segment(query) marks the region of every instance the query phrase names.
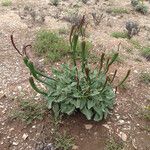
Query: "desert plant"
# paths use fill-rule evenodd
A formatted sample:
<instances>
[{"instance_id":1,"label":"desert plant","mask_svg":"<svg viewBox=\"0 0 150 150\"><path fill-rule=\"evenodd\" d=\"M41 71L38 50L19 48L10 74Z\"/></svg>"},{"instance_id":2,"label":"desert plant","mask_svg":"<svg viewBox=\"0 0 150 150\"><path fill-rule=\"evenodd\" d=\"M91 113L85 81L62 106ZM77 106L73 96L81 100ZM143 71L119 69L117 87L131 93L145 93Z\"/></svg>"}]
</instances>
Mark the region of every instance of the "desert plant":
<instances>
[{"instance_id":1,"label":"desert plant","mask_svg":"<svg viewBox=\"0 0 150 150\"><path fill-rule=\"evenodd\" d=\"M128 38L128 33L126 32L114 32L110 35L113 37L118 38Z\"/></svg>"},{"instance_id":2,"label":"desert plant","mask_svg":"<svg viewBox=\"0 0 150 150\"><path fill-rule=\"evenodd\" d=\"M68 30L65 28L61 28L58 30L59 34L65 34L63 35L68 34Z\"/></svg>"},{"instance_id":3,"label":"desert plant","mask_svg":"<svg viewBox=\"0 0 150 150\"><path fill-rule=\"evenodd\" d=\"M146 14L148 11L148 7L145 5L141 3L139 3L135 8L135 10L143 14Z\"/></svg>"},{"instance_id":4,"label":"desert plant","mask_svg":"<svg viewBox=\"0 0 150 150\"><path fill-rule=\"evenodd\" d=\"M92 15L95 25L99 25L102 20L103 19L104 19L103 13L101 14L95 13L90 14Z\"/></svg>"},{"instance_id":5,"label":"desert plant","mask_svg":"<svg viewBox=\"0 0 150 150\"><path fill-rule=\"evenodd\" d=\"M25 100L21 101L19 103L19 109L18 109L14 111L13 111L11 115L12 119L19 119L27 123L28 124L32 123L35 120L42 120L44 117L45 111L46 113L45 105L41 104L43 105L35 103Z\"/></svg>"},{"instance_id":6,"label":"desert plant","mask_svg":"<svg viewBox=\"0 0 150 150\"><path fill-rule=\"evenodd\" d=\"M139 41L131 39L131 40L128 41L135 47L133 48L135 48L139 50L141 50L143 46L139 43Z\"/></svg>"},{"instance_id":7,"label":"desert plant","mask_svg":"<svg viewBox=\"0 0 150 150\"><path fill-rule=\"evenodd\" d=\"M122 54L119 54L115 61L113 62L116 63L123 63L124 62L124 58ZM107 58L112 57L116 54L116 51L112 50L112 51L107 53L106 57L109 57Z\"/></svg>"},{"instance_id":8,"label":"desert plant","mask_svg":"<svg viewBox=\"0 0 150 150\"><path fill-rule=\"evenodd\" d=\"M148 46L146 46L142 48L141 51L142 56L146 58L149 62L150 60L150 47Z\"/></svg>"},{"instance_id":9,"label":"desert plant","mask_svg":"<svg viewBox=\"0 0 150 150\"><path fill-rule=\"evenodd\" d=\"M13 3L12 2L11 0L2 0L1 4L3 5L1 6L9 6Z\"/></svg>"},{"instance_id":10,"label":"desert plant","mask_svg":"<svg viewBox=\"0 0 150 150\"><path fill-rule=\"evenodd\" d=\"M123 150L124 146L122 142L119 142L117 141L113 138L112 138L107 141L106 150Z\"/></svg>"},{"instance_id":11,"label":"desert plant","mask_svg":"<svg viewBox=\"0 0 150 150\"><path fill-rule=\"evenodd\" d=\"M41 30L37 32L36 39L34 44L34 48L37 53L39 56L43 56L44 55L47 59L48 61L55 62L61 60L65 55L69 55L71 53L69 44L64 38L60 36L56 33L46 30ZM80 58L81 48L81 47L79 43L77 46L77 50L78 50L77 54ZM92 45L89 41L86 46L88 50L89 49L93 46Z\"/></svg>"},{"instance_id":12,"label":"desert plant","mask_svg":"<svg viewBox=\"0 0 150 150\"><path fill-rule=\"evenodd\" d=\"M144 4L143 0L131 0L131 4L135 9L137 11L143 14L146 14L148 11L148 7L145 5Z\"/></svg>"},{"instance_id":13,"label":"desert plant","mask_svg":"<svg viewBox=\"0 0 150 150\"><path fill-rule=\"evenodd\" d=\"M140 28L139 28L137 23L132 21L127 21L126 24L126 29L128 32L127 31L128 35L128 37L130 40L133 36L138 34L140 30Z\"/></svg>"},{"instance_id":14,"label":"desert plant","mask_svg":"<svg viewBox=\"0 0 150 150\"><path fill-rule=\"evenodd\" d=\"M147 61L150 61L150 46L148 45L144 46L140 43L138 41L134 40L131 39L130 41L131 45L132 43L134 47L139 50L141 55L145 58L146 58Z\"/></svg>"},{"instance_id":15,"label":"desert plant","mask_svg":"<svg viewBox=\"0 0 150 150\"><path fill-rule=\"evenodd\" d=\"M150 73L148 72L141 72L140 75L140 81L146 84L149 84L150 82Z\"/></svg>"},{"instance_id":16,"label":"desert plant","mask_svg":"<svg viewBox=\"0 0 150 150\"><path fill-rule=\"evenodd\" d=\"M134 6L134 7L138 5L139 1L140 0L131 0L131 5Z\"/></svg>"},{"instance_id":17,"label":"desert plant","mask_svg":"<svg viewBox=\"0 0 150 150\"><path fill-rule=\"evenodd\" d=\"M73 146L74 145L73 138L67 135L65 131L63 134L57 132L55 135L54 142L54 146L56 150L70 150Z\"/></svg>"},{"instance_id":18,"label":"desert plant","mask_svg":"<svg viewBox=\"0 0 150 150\"><path fill-rule=\"evenodd\" d=\"M60 60L60 58L67 54L68 54L70 49L68 44L65 40L65 39L61 37L57 34L53 32L46 30L39 30L41 31L37 32L36 40L34 44L34 47L37 53L37 54L41 55L45 54L46 57L52 62Z\"/></svg>"},{"instance_id":19,"label":"desert plant","mask_svg":"<svg viewBox=\"0 0 150 150\"><path fill-rule=\"evenodd\" d=\"M150 121L150 105L149 105L145 107L143 113L143 117L148 120Z\"/></svg>"},{"instance_id":20,"label":"desert plant","mask_svg":"<svg viewBox=\"0 0 150 150\"><path fill-rule=\"evenodd\" d=\"M96 121L100 121L104 118L106 118L109 113L109 110L113 108L114 103L115 99L115 93L113 89L113 85L112 84L117 73L116 69L113 76L109 76L108 73L110 66L114 63L118 56L118 51L110 58L106 58L104 52L101 56L100 64L93 71L88 62L88 53L86 48L85 35L83 31L85 21L83 17L79 24L72 27L70 35L70 44L72 52L72 64L64 64L60 70L56 69L52 69L53 77L50 77L42 73L35 68L33 63L30 60L26 53L26 49L29 45L23 47L23 54L18 50L15 44L13 39L13 35L11 35L11 40L14 47L23 58L25 64L29 69L32 76L29 81L33 89L37 92L43 95L47 100L49 109L52 109L56 118L62 114L66 114L70 115L75 112L78 111L84 114L88 120L92 119ZM79 40L79 35L81 40L81 60L80 65L77 65L77 47ZM34 81L35 79L42 83L47 87L47 91L42 90L38 88ZM117 85L115 85L115 88L123 84L130 74L130 69L126 75L124 79Z\"/></svg>"},{"instance_id":21,"label":"desert plant","mask_svg":"<svg viewBox=\"0 0 150 150\"><path fill-rule=\"evenodd\" d=\"M110 8L112 9L108 9L107 12L108 13L112 13L117 15L118 14L128 14L129 12L127 9L123 8Z\"/></svg>"}]
</instances>

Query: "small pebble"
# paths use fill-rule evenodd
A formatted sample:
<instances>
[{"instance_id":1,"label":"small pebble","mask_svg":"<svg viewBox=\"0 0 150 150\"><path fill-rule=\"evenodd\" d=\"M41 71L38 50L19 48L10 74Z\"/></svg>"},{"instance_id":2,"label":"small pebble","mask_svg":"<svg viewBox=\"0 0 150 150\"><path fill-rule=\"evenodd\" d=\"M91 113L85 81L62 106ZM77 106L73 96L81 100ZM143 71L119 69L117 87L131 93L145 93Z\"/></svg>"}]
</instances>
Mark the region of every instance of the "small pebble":
<instances>
[{"instance_id":1,"label":"small pebble","mask_svg":"<svg viewBox=\"0 0 150 150\"><path fill-rule=\"evenodd\" d=\"M90 124L86 124L85 127L88 131L89 130L94 126Z\"/></svg>"},{"instance_id":2,"label":"small pebble","mask_svg":"<svg viewBox=\"0 0 150 150\"><path fill-rule=\"evenodd\" d=\"M14 146L16 146L20 143L16 142L13 142L12 145Z\"/></svg>"},{"instance_id":3,"label":"small pebble","mask_svg":"<svg viewBox=\"0 0 150 150\"><path fill-rule=\"evenodd\" d=\"M24 141L25 140L28 138L28 134L24 133L22 137Z\"/></svg>"}]
</instances>

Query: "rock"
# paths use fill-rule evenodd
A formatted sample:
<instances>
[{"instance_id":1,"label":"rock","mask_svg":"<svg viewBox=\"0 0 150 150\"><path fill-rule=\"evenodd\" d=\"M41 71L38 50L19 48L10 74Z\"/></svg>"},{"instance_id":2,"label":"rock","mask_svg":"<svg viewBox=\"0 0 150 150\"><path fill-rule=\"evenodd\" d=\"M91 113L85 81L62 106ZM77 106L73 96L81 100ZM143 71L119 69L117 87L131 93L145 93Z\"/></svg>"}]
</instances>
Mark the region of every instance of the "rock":
<instances>
[{"instance_id":1,"label":"rock","mask_svg":"<svg viewBox=\"0 0 150 150\"><path fill-rule=\"evenodd\" d=\"M1 144L2 145L5 143L2 141Z\"/></svg>"},{"instance_id":2,"label":"rock","mask_svg":"<svg viewBox=\"0 0 150 150\"><path fill-rule=\"evenodd\" d=\"M16 146L20 143L16 142L13 142L12 145L14 146Z\"/></svg>"},{"instance_id":3,"label":"rock","mask_svg":"<svg viewBox=\"0 0 150 150\"><path fill-rule=\"evenodd\" d=\"M137 150L136 142L134 138L132 141L132 144L135 150Z\"/></svg>"},{"instance_id":4,"label":"rock","mask_svg":"<svg viewBox=\"0 0 150 150\"><path fill-rule=\"evenodd\" d=\"M135 73L138 73L138 71L136 70L132 71Z\"/></svg>"},{"instance_id":5,"label":"rock","mask_svg":"<svg viewBox=\"0 0 150 150\"><path fill-rule=\"evenodd\" d=\"M31 127L33 128L33 129L37 127L35 125Z\"/></svg>"},{"instance_id":6,"label":"rock","mask_svg":"<svg viewBox=\"0 0 150 150\"><path fill-rule=\"evenodd\" d=\"M94 126L90 124L86 124L85 127L88 131L89 130Z\"/></svg>"},{"instance_id":7,"label":"rock","mask_svg":"<svg viewBox=\"0 0 150 150\"><path fill-rule=\"evenodd\" d=\"M72 148L72 150L78 150L80 148L78 146L74 145Z\"/></svg>"},{"instance_id":8,"label":"rock","mask_svg":"<svg viewBox=\"0 0 150 150\"><path fill-rule=\"evenodd\" d=\"M124 125L125 123L125 121L123 120L119 120L117 125Z\"/></svg>"},{"instance_id":9,"label":"rock","mask_svg":"<svg viewBox=\"0 0 150 150\"><path fill-rule=\"evenodd\" d=\"M28 138L28 134L24 133L22 137L24 141L25 140Z\"/></svg>"},{"instance_id":10,"label":"rock","mask_svg":"<svg viewBox=\"0 0 150 150\"><path fill-rule=\"evenodd\" d=\"M40 145L39 143L35 149L36 150L54 150L54 148L52 144L52 143L47 144L45 143L40 143Z\"/></svg>"},{"instance_id":11,"label":"rock","mask_svg":"<svg viewBox=\"0 0 150 150\"><path fill-rule=\"evenodd\" d=\"M117 119L121 118L120 117L120 115L119 114L115 114Z\"/></svg>"},{"instance_id":12,"label":"rock","mask_svg":"<svg viewBox=\"0 0 150 150\"><path fill-rule=\"evenodd\" d=\"M126 140L127 142L127 135L125 133L121 132L120 132L118 136L125 142Z\"/></svg>"},{"instance_id":13,"label":"rock","mask_svg":"<svg viewBox=\"0 0 150 150\"><path fill-rule=\"evenodd\" d=\"M50 143L46 146L45 146L43 150L54 150L54 148L52 144Z\"/></svg>"},{"instance_id":14,"label":"rock","mask_svg":"<svg viewBox=\"0 0 150 150\"><path fill-rule=\"evenodd\" d=\"M20 92L22 91L22 87L20 86L17 87Z\"/></svg>"},{"instance_id":15,"label":"rock","mask_svg":"<svg viewBox=\"0 0 150 150\"><path fill-rule=\"evenodd\" d=\"M105 124L102 125L102 126L108 129L110 129L109 125Z\"/></svg>"},{"instance_id":16,"label":"rock","mask_svg":"<svg viewBox=\"0 0 150 150\"><path fill-rule=\"evenodd\" d=\"M9 132L14 131L14 128L10 128L9 131Z\"/></svg>"}]
</instances>

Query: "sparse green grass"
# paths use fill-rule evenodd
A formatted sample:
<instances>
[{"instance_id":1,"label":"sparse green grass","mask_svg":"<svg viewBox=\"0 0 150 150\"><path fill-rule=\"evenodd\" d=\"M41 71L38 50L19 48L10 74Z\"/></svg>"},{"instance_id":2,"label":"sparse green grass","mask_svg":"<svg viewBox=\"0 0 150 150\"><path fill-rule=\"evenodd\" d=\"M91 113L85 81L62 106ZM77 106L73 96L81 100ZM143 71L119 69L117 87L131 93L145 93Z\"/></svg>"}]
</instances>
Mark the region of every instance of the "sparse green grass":
<instances>
[{"instance_id":1,"label":"sparse green grass","mask_svg":"<svg viewBox=\"0 0 150 150\"><path fill-rule=\"evenodd\" d=\"M146 108L145 106L145 109L143 113L143 117L148 120L150 121L150 106L149 104Z\"/></svg>"},{"instance_id":2,"label":"sparse green grass","mask_svg":"<svg viewBox=\"0 0 150 150\"><path fill-rule=\"evenodd\" d=\"M104 150L123 150L123 146L124 147L122 142L119 142L114 139L114 138L110 138L112 139L108 140L106 147L106 149Z\"/></svg>"},{"instance_id":3,"label":"sparse green grass","mask_svg":"<svg viewBox=\"0 0 150 150\"><path fill-rule=\"evenodd\" d=\"M58 34L68 34L69 33L67 29L65 28L60 28L58 32L60 33Z\"/></svg>"},{"instance_id":4,"label":"sparse green grass","mask_svg":"<svg viewBox=\"0 0 150 150\"><path fill-rule=\"evenodd\" d=\"M149 84L150 82L150 73L148 72L141 72L140 75L140 81L146 84Z\"/></svg>"},{"instance_id":5,"label":"sparse green grass","mask_svg":"<svg viewBox=\"0 0 150 150\"><path fill-rule=\"evenodd\" d=\"M126 82L124 83L119 87L123 90L125 90L129 89L129 87L127 83Z\"/></svg>"},{"instance_id":6,"label":"sparse green grass","mask_svg":"<svg viewBox=\"0 0 150 150\"><path fill-rule=\"evenodd\" d=\"M34 120L42 120L46 111L46 106L42 104L42 105L38 103L35 103L25 100L21 101L19 103L19 108L17 110L13 111L11 116L13 120L14 119L18 119L23 121L27 123L27 124L31 124Z\"/></svg>"},{"instance_id":7,"label":"sparse green grass","mask_svg":"<svg viewBox=\"0 0 150 150\"><path fill-rule=\"evenodd\" d=\"M40 55L44 55L52 62L60 60L63 56L69 53L70 49L69 45L68 44L65 40L65 39L61 37L57 34L50 31L44 30L42 30L37 33L36 40L34 45L36 52Z\"/></svg>"},{"instance_id":8,"label":"sparse green grass","mask_svg":"<svg viewBox=\"0 0 150 150\"><path fill-rule=\"evenodd\" d=\"M142 47L140 43L139 42L139 41L131 39L128 41L137 49L141 49Z\"/></svg>"},{"instance_id":9,"label":"sparse green grass","mask_svg":"<svg viewBox=\"0 0 150 150\"><path fill-rule=\"evenodd\" d=\"M42 30L37 33L36 40L34 45L35 51L36 51L38 55L46 57L48 61L53 62L55 62L61 60L65 55L69 55L71 52L69 43L62 37L56 33L50 31L44 30ZM81 48L80 44L79 43L77 47L78 53L79 57L80 56ZM92 44L89 42L88 41L86 46L88 50L92 47Z\"/></svg>"},{"instance_id":10,"label":"sparse green grass","mask_svg":"<svg viewBox=\"0 0 150 150\"><path fill-rule=\"evenodd\" d=\"M130 44L131 42L135 48L139 50L140 50L141 55L147 59L149 62L150 60L150 46L142 46L138 41L134 40L130 40Z\"/></svg>"},{"instance_id":11,"label":"sparse green grass","mask_svg":"<svg viewBox=\"0 0 150 150\"><path fill-rule=\"evenodd\" d=\"M56 150L71 150L74 144L73 139L73 138L67 135L65 131L65 133L61 134L57 132L55 135L54 144Z\"/></svg>"},{"instance_id":12,"label":"sparse green grass","mask_svg":"<svg viewBox=\"0 0 150 150\"><path fill-rule=\"evenodd\" d=\"M128 38L128 36L127 32L114 32L110 35L113 37L118 38Z\"/></svg>"},{"instance_id":13,"label":"sparse green grass","mask_svg":"<svg viewBox=\"0 0 150 150\"><path fill-rule=\"evenodd\" d=\"M107 10L108 13L112 13L117 15L118 14L128 14L129 12L127 9L123 8L112 8Z\"/></svg>"},{"instance_id":14,"label":"sparse green grass","mask_svg":"<svg viewBox=\"0 0 150 150\"><path fill-rule=\"evenodd\" d=\"M149 62L150 60L150 46L146 47L144 47L141 49L141 53L143 57L145 57Z\"/></svg>"},{"instance_id":15,"label":"sparse green grass","mask_svg":"<svg viewBox=\"0 0 150 150\"><path fill-rule=\"evenodd\" d=\"M123 55L119 54L119 55L115 61L117 63L123 63L124 62L124 58ZM108 53L107 56L111 58L116 52L114 51L112 51Z\"/></svg>"},{"instance_id":16,"label":"sparse green grass","mask_svg":"<svg viewBox=\"0 0 150 150\"><path fill-rule=\"evenodd\" d=\"M2 0L1 4L3 5L1 6L9 6L13 3L12 2L11 0Z\"/></svg>"},{"instance_id":17,"label":"sparse green grass","mask_svg":"<svg viewBox=\"0 0 150 150\"><path fill-rule=\"evenodd\" d=\"M59 131L59 127L62 122L61 119L62 121L62 116L61 114L58 118L54 117L52 118L53 128L52 136L52 140L54 144L54 149L59 150L71 150L74 145L74 140L71 136L66 133L66 131L63 132L63 133Z\"/></svg>"}]
</instances>

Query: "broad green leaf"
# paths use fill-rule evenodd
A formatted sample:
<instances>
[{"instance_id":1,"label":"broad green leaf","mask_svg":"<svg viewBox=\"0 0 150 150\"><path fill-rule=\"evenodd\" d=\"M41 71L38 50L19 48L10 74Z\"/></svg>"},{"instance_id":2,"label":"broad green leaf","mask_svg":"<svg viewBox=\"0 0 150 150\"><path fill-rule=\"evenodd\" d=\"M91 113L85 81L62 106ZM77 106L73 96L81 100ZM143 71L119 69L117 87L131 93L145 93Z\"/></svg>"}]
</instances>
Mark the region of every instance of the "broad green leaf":
<instances>
[{"instance_id":1,"label":"broad green leaf","mask_svg":"<svg viewBox=\"0 0 150 150\"><path fill-rule=\"evenodd\" d=\"M85 99L79 99L80 101L80 110L82 110L85 106L87 102Z\"/></svg>"},{"instance_id":2,"label":"broad green leaf","mask_svg":"<svg viewBox=\"0 0 150 150\"><path fill-rule=\"evenodd\" d=\"M91 99L89 100L87 100L87 108L90 109L94 106L95 106L96 103L97 102Z\"/></svg>"},{"instance_id":3,"label":"broad green leaf","mask_svg":"<svg viewBox=\"0 0 150 150\"><path fill-rule=\"evenodd\" d=\"M52 109L56 118L59 116L60 108L59 109L59 104L55 103L54 103L52 107Z\"/></svg>"},{"instance_id":4,"label":"broad green leaf","mask_svg":"<svg viewBox=\"0 0 150 150\"><path fill-rule=\"evenodd\" d=\"M94 117L94 121L101 121L103 118L103 114L100 115L96 113Z\"/></svg>"},{"instance_id":5,"label":"broad green leaf","mask_svg":"<svg viewBox=\"0 0 150 150\"><path fill-rule=\"evenodd\" d=\"M66 98L66 96L62 95L60 95L56 100L57 102L61 102L65 100Z\"/></svg>"},{"instance_id":6,"label":"broad green leaf","mask_svg":"<svg viewBox=\"0 0 150 150\"><path fill-rule=\"evenodd\" d=\"M106 108L105 107L104 119L106 119L108 114L109 114L109 110Z\"/></svg>"},{"instance_id":7,"label":"broad green leaf","mask_svg":"<svg viewBox=\"0 0 150 150\"><path fill-rule=\"evenodd\" d=\"M103 113L102 109L102 105L99 104L99 105L94 106L93 109L100 115L104 114Z\"/></svg>"},{"instance_id":8,"label":"broad green leaf","mask_svg":"<svg viewBox=\"0 0 150 150\"><path fill-rule=\"evenodd\" d=\"M67 105L64 103L62 103L61 106L61 112L63 113L67 113L68 115L72 114L75 110L75 106L70 104L68 105Z\"/></svg>"},{"instance_id":9,"label":"broad green leaf","mask_svg":"<svg viewBox=\"0 0 150 150\"><path fill-rule=\"evenodd\" d=\"M99 92L95 90L92 94L89 95L91 96L95 96L99 94L101 92Z\"/></svg>"},{"instance_id":10,"label":"broad green leaf","mask_svg":"<svg viewBox=\"0 0 150 150\"><path fill-rule=\"evenodd\" d=\"M54 102L49 100L47 106L48 104L48 109L51 109L52 107L52 102Z\"/></svg>"},{"instance_id":11,"label":"broad green leaf","mask_svg":"<svg viewBox=\"0 0 150 150\"><path fill-rule=\"evenodd\" d=\"M70 86L73 87L77 85L77 82L72 82Z\"/></svg>"},{"instance_id":12,"label":"broad green leaf","mask_svg":"<svg viewBox=\"0 0 150 150\"><path fill-rule=\"evenodd\" d=\"M80 111L86 116L86 118L89 120L91 120L92 116L93 116L93 114L92 110L88 109L85 107Z\"/></svg>"},{"instance_id":13,"label":"broad green leaf","mask_svg":"<svg viewBox=\"0 0 150 150\"><path fill-rule=\"evenodd\" d=\"M80 108L80 101L82 100L78 99L77 98L76 107L76 108Z\"/></svg>"}]
</instances>

